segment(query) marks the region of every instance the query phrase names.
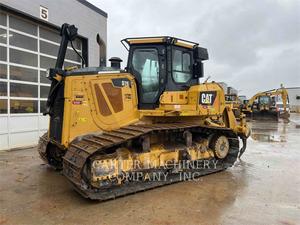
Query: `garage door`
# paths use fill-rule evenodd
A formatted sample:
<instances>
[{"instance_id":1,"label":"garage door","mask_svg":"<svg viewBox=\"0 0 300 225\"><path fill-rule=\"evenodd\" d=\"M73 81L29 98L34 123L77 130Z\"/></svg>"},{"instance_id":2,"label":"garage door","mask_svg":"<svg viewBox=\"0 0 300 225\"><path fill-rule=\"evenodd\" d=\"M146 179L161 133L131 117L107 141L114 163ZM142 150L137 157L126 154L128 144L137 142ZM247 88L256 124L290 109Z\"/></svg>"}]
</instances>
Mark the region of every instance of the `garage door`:
<instances>
[{"instance_id":1,"label":"garage door","mask_svg":"<svg viewBox=\"0 0 300 225\"><path fill-rule=\"evenodd\" d=\"M42 113L45 109L47 95L50 87L50 83L46 76L46 68L54 67L59 47L60 39L58 31L49 28L11 14L0 12L0 150L27 146L36 144L39 136L46 131L48 124L48 117L43 116ZM64 67L77 65L79 68L81 64L81 59L73 50L70 45L68 47ZM80 54L82 50L82 39L77 39L72 43Z\"/></svg>"}]
</instances>

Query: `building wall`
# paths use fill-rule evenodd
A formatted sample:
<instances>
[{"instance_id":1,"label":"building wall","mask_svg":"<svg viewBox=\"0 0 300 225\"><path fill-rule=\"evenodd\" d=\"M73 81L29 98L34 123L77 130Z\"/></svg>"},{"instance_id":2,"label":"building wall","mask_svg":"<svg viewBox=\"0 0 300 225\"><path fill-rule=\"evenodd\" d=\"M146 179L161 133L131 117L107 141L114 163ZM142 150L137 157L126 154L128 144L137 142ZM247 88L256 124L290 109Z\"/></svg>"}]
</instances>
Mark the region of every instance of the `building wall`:
<instances>
[{"instance_id":1,"label":"building wall","mask_svg":"<svg viewBox=\"0 0 300 225\"><path fill-rule=\"evenodd\" d=\"M232 87L228 87L227 90L227 94L238 94L238 93L237 89L236 89Z\"/></svg>"},{"instance_id":2,"label":"building wall","mask_svg":"<svg viewBox=\"0 0 300 225\"><path fill-rule=\"evenodd\" d=\"M227 94L227 90L228 86L225 82L217 82L220 84L224 91L224 94Z\"/></svg>"},{"instance_id":3,"label":"building wall","mask_svg":"<svg viewBox=\"0 0 300 225\"><path fill-rule=\"evenodd\" d=\"M287 88L288 93L289 97L289 102L291 111L294 112L300 112L300 87L296 87L294 88Z\"/></svg>"},{"instance_id":4,"label":"building wall","mask_svg":"<svg viewBox=\"0 0 300 225\"><path fill-rule=\"evenodd\" d=\"M40 6L48 7L49 14L49 18L48 22L57 26L60 26L64 23L74 24L78 27L78 31L80 35L88 38L89 66L99 66L99 48L96 42L96 35L98 32L106 43L107 39L107 17L103 16L87 7L79 1L73 0L8 0L1 0L2 5L3 4L31 15L37 18L40 18ZM105 15L105 12L102 13Z\"/></svg>"}]
</instances>

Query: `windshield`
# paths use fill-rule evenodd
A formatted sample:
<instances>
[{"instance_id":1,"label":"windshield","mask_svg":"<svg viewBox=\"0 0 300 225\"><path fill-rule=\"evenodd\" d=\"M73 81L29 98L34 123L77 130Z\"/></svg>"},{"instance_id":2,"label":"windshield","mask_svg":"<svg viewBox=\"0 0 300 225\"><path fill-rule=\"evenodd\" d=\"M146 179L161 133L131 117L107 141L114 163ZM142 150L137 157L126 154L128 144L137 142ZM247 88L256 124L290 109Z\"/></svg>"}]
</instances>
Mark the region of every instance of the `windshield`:
<instances>
[{"instance_id":1,"label":"windshield","mask_svg":"<svg viewBox=\"0 0 300 225\"><path fill-rule=\"evenodd\" d=\"M238 97L241 102L244 102L246 100L246 96L240 96Z\"/></svg>"},{"instance_id":2,"label":"windshield","mask_svg":"<svg viewBox=\"0 0 300 225\"><path fill-rule=\"evenodd\" d=\"M141 79L141 84L143 93L142 94L142 98L143 102L147 103L147 102L151 103L153 99L157 96L159 89L159 66L158 53L157 49L153 48L146 48L144 49L138 49L134 50L133 55L132 63L134 70L138 72Z\"/></svg>"},{"instance_id":3,"label":"windshield","mask_svg":"<svg viewBox=\"0 0 300 225\"><path fill-rule=\"evenodd\" d=\"M269 104L270 100L270 97L268 96L261 96L259 99L259 103L262 104Z\"/></svg>"},{"instance_id":4,"label":"windshield","mask_svg":"<svg viewBox=\"0 0 300 225\"><path fill-rule=\"evenodd\" d=\"M235 95L225 95L225 101L236 101L237 100L237 96Z\"/></svg>"},{"instance_id":5,"label":"windshield","mask_svg":"<svg viewBox=\"0 0 300 225\"><path fill-rule=\"evenodd\" d=\"M173 52L173 62L172 60L173 66L173 78L175 82L180 83L185 83L191 79L192 78L191 63L191 55L187 52L181 50L175 49Z\"/></svg>"}]
</instances>

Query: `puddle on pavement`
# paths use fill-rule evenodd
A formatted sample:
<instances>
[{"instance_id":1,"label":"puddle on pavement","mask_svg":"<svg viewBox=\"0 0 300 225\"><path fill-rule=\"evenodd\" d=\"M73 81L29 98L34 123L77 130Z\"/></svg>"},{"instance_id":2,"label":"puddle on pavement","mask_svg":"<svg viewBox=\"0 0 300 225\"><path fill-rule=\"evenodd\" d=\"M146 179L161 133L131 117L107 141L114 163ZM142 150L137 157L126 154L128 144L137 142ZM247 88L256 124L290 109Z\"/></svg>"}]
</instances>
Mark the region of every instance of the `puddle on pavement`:
<instances>
[{"instance_id":1,"label":"puddle on pavement","mask_svg":"<svg viewBox=\"0 0 300 225\"><path fill-rule=\"evenodd\" d=\"M286 142L286 140L285 136L279 135L264 134L258 133L253 133L255 134L251 134L251 138L254 140L262 142Z\"/></svg>"},{"instance_id":2,"label":"puddle on pavement","mask_svg":"<svg viewBox=\"0 0 300 225\"><path fill-rule=\"evenodd\" d=\"M252 167L255 165L253 164L248 162L241 159L238 159L234 165L234 167L240 167L247 168Z\"/></svg>"},{"instance_id":3,"label":"puddle on pavement","mask_svg":"<svg viewBox=\"0 0 300 225\"><path fill-rule=\"evenodd\" d=\"M278 122L269 123L261 122L251 123L252 131L251 138L256 141L263 142L287 142L286 134L288 129L289 129L290 124L288 123L281 122L277 123Z\"/></svg>"}]
</instances>

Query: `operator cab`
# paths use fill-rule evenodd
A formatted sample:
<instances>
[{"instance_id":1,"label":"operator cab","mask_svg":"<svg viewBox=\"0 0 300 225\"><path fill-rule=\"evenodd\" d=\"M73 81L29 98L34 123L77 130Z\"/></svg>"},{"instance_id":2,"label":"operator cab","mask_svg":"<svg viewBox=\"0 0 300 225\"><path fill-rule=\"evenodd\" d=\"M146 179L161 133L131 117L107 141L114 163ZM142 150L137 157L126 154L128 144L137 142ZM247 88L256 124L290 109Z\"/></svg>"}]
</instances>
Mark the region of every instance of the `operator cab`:
<instances>
[{"instance_id":1,"label":"operator cab","mask_svg":"<svg viewBox=\"0 0 300 225\"><path fill-rule=\"evenodd\" d=\"M135 76L138 85L139 109L153 109L158 107L161 94L165 91L181 91L188 90L190 87L199 83L199 78L203 77L203 61L208 59L208 54L207 49L199 47L197 43L192 42L172 37L149 37L145 38L129 38L122 40L122 42L129 52L127 67L127 71ZM127 49L126 43L129 47Z\"/></svg>"}]
</instances>

